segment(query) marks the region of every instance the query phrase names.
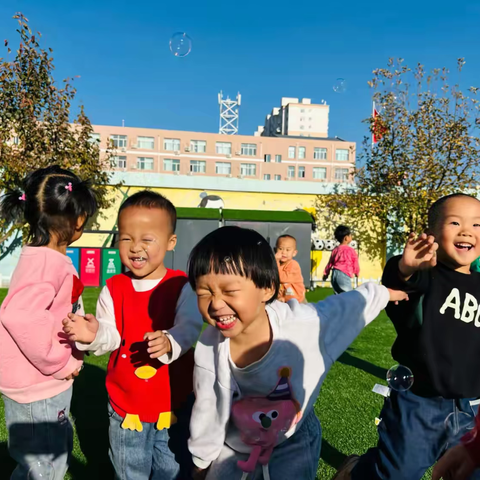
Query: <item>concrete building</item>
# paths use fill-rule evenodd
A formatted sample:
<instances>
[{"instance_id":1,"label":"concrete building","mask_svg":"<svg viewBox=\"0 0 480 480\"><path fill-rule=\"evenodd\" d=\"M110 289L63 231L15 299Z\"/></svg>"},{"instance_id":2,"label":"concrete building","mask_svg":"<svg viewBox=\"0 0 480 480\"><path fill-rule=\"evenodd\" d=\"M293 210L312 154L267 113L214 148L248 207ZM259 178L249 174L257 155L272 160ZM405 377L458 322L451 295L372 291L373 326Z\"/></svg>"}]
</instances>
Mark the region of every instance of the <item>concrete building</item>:
<instances>
[{"instance_id":1,"label":"concrete building","mask_svg":"<svg viewBox=\"0 0 480 480\"><path fill-rule=\"evenodd\" d=\"M273 109L271 113L266 116L264 127L259 126L255 136L265 136L269 137L288 136L313 137L328 137L329 106L324 102L321 104L312 104L310 99L306 98L300 99L283 97L281 100L281 106Z\"/></svg>"},{"instance_id":2,"label":"concrete building","mask_svg":"<svg viewBox=\"0 0 480 480\"><path fill-rule=\"evenodd\" d=\"M115 170L123 172L157 173L167 176L189 176L209 178L214 177L229 179L261 180L266 192L275 187L267 187L266 182L285 181L341 183L353 182L351 172L355 165L355 143L335 138L324 138L297 136L292 135L280 137L234 135L230 136L221 134L140 128L94 125L93 141L99 141L101 150L106 149L110 140L116 148ZM317 105L319 111L328 111L328 106Z\"/></svg>"}]
</instances>

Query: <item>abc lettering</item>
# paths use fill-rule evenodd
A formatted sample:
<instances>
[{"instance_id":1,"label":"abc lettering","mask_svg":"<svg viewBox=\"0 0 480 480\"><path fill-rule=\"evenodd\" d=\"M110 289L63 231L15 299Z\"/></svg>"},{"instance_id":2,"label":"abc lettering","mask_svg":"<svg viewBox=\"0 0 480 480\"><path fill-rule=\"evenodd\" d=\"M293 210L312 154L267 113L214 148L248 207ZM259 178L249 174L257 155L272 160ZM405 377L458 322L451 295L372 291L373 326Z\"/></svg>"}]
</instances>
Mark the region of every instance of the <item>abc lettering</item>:
<instances>
[{"instance_id":1,"label":"abc lettering","mask_svg":"<svg viewBox=\"0 0 480 480\"><path fill-rule=\"evenodd\" d=\"M457 288L453 288L440 309L440 314L444 315L448 309L453 309L454 317L466 323L470 323L475 321L475 327L480 327L480 308L477 299L472 295L466 292L463 306L461 300L460 292Z\"/></svg>"}]
</instances>

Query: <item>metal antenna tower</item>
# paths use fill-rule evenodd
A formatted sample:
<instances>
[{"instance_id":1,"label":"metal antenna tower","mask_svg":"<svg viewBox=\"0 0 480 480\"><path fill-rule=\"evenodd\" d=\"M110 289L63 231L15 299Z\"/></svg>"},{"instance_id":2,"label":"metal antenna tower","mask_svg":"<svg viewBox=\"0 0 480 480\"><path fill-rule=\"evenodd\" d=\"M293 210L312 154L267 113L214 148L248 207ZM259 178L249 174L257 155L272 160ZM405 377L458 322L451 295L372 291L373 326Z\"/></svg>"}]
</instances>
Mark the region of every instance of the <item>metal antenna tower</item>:
<instances>
[{"instance_id":1,"label":"metal antenna tower","mask_svg":"<svg viewBox=\"0 0 480 480\"><path fill-rule=\"evenodd\" d=\"M220 109L220 118L219 133L226 135L234 135L238 133L239 113L239 108L241 104L241 97L240 93L238 93L235 100L231 100L228 96L224 100L222 90L218 95L218 101Z\"/></svg>"}]
</instances>

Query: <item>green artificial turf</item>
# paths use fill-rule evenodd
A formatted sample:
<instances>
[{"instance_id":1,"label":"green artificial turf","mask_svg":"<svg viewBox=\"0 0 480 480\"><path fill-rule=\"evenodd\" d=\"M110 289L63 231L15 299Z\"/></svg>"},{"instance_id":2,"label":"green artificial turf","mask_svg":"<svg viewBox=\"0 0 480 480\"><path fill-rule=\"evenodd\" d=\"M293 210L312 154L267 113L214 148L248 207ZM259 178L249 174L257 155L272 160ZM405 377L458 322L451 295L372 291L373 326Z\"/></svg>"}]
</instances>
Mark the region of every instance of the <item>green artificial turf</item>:
<instances>
[{"instance_id":1,"label":"green artificial turf","mask_svg":"<svg viewBox=\"0 0 480 480\"><path fill-rule=\"evenodd\" d=\"M329 480L335 473L336 469L346 456L353 453L362 453L375 444L377 439L375 422L383 403L383 397L371 392L375 382L386 385L385 378L386 370L395 364L390 355L390 349L395 337L394 329L383 311L372 324L367 327L333 367L327 376L315 406L315 410L321 421L323 433L322 452L317 475L317 480ZM96 357L91 355L86 358L85 368L75 382L72 412L76 431L72 463L67 478L76 479L108 479L111 474L108 458L108 419L106 406L107 400L105 388L105 372L108 356ZM7 453L7 433L3 416L3 402L0 403L0 479L8 479L13 465ZM86 312L94 312L99 289L85 289L84 298ZM306 295L310 302L321 300L332 293L330 289L318 289ZM6 294L6 289L0 289L0 303ZM423 480L431 478L429 472Z\"/></svg>"}]
</instances>

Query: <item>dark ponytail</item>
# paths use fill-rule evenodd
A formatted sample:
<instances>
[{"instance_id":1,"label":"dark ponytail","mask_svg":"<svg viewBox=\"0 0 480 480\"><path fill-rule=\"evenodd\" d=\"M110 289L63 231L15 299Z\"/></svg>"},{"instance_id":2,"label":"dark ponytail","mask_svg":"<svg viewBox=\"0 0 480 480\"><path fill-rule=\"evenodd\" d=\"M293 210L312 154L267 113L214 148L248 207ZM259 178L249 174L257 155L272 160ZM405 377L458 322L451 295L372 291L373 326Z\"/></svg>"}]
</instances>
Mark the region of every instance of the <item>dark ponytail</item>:
<instances>
[{"instance_id":1,"label":"dark ponytail","mask_svg":"<svg viewBox=\"0 0 480 480\"><path fill-rule=\"evenodd\" d=\"M96 193L89 181L83 181L75 174L58 166L52 166L34 171L23 180L23 191L13 190L6 193L0 201L0 213L9 223L26 222L29 228L28 239L29 244L33 246L44 246L49 244L52 233L56 236L59 243L70 243L74 236L79 218L85 217L85 222L94 215L97 209L97 202Z\"/></svg>"}]
</instances>

